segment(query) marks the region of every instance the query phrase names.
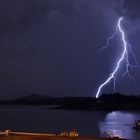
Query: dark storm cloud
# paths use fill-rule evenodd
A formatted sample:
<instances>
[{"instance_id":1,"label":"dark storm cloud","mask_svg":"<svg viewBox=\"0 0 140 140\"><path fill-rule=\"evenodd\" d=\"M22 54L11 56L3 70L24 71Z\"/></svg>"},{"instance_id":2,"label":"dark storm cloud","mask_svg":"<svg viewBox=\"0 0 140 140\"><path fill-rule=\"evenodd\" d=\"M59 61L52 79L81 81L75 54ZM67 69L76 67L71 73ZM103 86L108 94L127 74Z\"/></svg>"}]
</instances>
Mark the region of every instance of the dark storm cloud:
<instances>
[{"instance_id":1,"label":"dark storm cloud","mask_svg":"<svg viewBox=\"0 0 140 140\"><path fill-rule=\"evenodd\" d=\"M62 2L55 0L52 1L48 0L32 0L28 1L22 0L16 0L12 1L8 0L3 0L1 1L0 2L0 26L1 34L4 32L8 31L8 32L12 31L19 30L26 28L31 28L35 26L42 26L42 23L47 24L55 19L56 16L59 16L59 14L67 13L68 16L70 16L68 14L76 14L76 10L78 11L81 7L83 3L83 6L85 2L84 0L78 1L75 2L74 0L68 1L70 0L60 1Z\"/></svg>"},{"instance_id":2,"label":"dark storm cloud","mask_svg":"<svg viewBox=\"0 0 140 140\"><path fill-rule=\"evenodd\" d=\"M47 1L41 0L32 0L28 1L20 0L8 1L10 0L6 0L4 1L0 1L0 27L1 31L9 31L14 30L18 28L30 27L35 25L36 24L40 22L45 18L47 19L55 10L56 9L51 9L48 4Z\"/></svg>"},{"instance_id":3,"label":"dark storm cloud","mask_svg":"<svg viewBox=\"0 0 140 140\"><path fill-rule=\"evenodd\" d=\"M43 93L52 94L57 96L78 95L84 95L84 93L88 87L88 83L93 79L89 77L92 72L93 68L90 64L87 59L92 60L92 47L90 47L91 37L89 38L91 32L91 28L90 19L86 14L90 14L89 7L84 6L84 1L79 0L75 2L75 0L71 1L67 0L57 1L59 0L32 0L28 1L22 0L4 0L0 2L0 36L0 63L1 67L0 72L1 98L7 97L25 96L22 94L30 94L34 92L39 93ZM81 89L81 85L86 85ZM89 44L86 42L90 42Z\"/></svg>"},{"instance_id":4,"label":"dark storm cloud","mask_svg":"<svg viewBox=\"0 0 140 140\"><path fill-rule=\"evenodd\" d=\"M110 73L115 60L118 53L114 51L116 40L110 44L114 47L111 47L99 55L97 54L101 46L105 44L106 37L113 33L118 17L115 8L117 7L130 10L123 1L120 5L118 0L1 0L0 3L0 86L1 98L9 98L27 95L34 92L56 96L94 96L98 86L106 77Z\"/></svg>"},{"instance_id":5,"label":"dark storm cloud","mask_svg":"<svg viewBox=\"0 0 140 140\"><path fill-rule=\"evenodd\" d=\"M140 1L138 0L124 0L122 1L121 2L121 10L120 14L128 18L133 21L135 20L139 20L140 18Z\"/></svg>"}]
</instances>

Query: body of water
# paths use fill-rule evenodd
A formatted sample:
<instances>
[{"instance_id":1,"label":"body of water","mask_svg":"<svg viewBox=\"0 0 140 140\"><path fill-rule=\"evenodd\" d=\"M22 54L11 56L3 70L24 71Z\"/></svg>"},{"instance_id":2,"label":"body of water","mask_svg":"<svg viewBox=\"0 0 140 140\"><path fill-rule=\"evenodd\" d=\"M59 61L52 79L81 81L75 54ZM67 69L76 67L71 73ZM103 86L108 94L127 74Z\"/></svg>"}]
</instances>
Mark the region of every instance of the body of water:
<instances>
[{"instance_id":1,"label":"body of water","mask_svg":"<svg viewBox=\"0 0 140 140\"><path fill-rule=\"evenodd\" d=\"M137 131L132 128L135 120L136 120L140 119L140 112L124 112L119 111L109 112L105 112L97 111L99 112L91 111L80 111L62 110L48 109L47 110L48 106L0 106L0 130L2 130L9 129L13 131L17 131L41 133L58 133L62 131L70 131L73 129L77 130L80 134L82 136L96 136L98 137L105 136L105 132L106 133L110 135L117 135L123 138L136 139L140 139L140 131Z\"/></svg>"}]
</instances>

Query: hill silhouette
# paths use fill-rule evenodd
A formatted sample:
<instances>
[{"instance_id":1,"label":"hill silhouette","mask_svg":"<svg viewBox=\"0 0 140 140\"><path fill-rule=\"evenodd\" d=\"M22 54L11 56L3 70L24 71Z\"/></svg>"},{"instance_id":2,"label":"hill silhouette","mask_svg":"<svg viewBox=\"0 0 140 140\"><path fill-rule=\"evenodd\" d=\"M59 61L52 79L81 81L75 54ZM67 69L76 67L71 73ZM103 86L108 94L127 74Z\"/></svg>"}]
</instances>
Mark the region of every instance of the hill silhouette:
<instances>
[{"instance_id":1,"label":"hill silhouette","mask_svg":"<svg viewBox=\"0 0 140 140\"><path fill-rule=\"evenodd\" d=\"M62 109L81 110L113 110L140 110L140 96L129 96L123 95L119 93L114 93L112 94L104 94L102 95L97 99L93 97L54 97L43 95L36 94L32 94L28 96L19 98L12 100L4 101L0 101L0 104L3 105L58 105L60 106L54 109Z\"/></svg>"}]
</instances>

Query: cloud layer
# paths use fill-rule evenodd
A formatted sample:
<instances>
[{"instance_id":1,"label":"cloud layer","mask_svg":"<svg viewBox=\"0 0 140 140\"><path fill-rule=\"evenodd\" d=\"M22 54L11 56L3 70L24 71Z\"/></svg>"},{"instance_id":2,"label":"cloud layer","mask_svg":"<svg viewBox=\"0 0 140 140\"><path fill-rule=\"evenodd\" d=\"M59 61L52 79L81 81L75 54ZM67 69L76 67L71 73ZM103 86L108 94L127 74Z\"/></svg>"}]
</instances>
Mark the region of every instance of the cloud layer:
<instances>
[{"instance_id":1,"label":"cloud layer","mask_svg":"<svg viewBox=\"0 0 140 140\"><path fill-rule=\"evenodd\" d=\"M139 20L140 18L140 1L138 0L124 0L122 1L121 2L121 14L127 17L131 20L133 21L134 20Z\"/></svg>"}]
</instances>

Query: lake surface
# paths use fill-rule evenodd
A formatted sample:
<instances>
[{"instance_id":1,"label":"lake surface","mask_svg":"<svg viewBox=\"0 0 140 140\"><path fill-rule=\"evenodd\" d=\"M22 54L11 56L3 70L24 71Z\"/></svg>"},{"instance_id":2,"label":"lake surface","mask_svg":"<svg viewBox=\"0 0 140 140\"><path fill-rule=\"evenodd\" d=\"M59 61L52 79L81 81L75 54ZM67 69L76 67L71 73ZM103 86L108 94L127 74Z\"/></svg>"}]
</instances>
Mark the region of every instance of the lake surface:
<instances>
[{"instance_id":1,"label":"lake surface","mask_svg":"<svg viewBox=\"0 0 140 140\"><path fill-rule=\"evenodd\" d=\"M140 112L122 112L118 111L112 112L105 112L97 111L99 112L91 111L76 111L62 110L48 109L47 110L48 106L0 106L0 130L11 129L9 130L16 131L34 132L47 133L58 133L62 131L71 131L72 129L76 129L80 134L82 136L99 136L97 137L105 136L105 131L107 134L114 135L118 135L123 138L138 139L140 139L140 131L137 131L132 128L135 120L136 120L140 119Z\"/></svg>"}]
</instances>

